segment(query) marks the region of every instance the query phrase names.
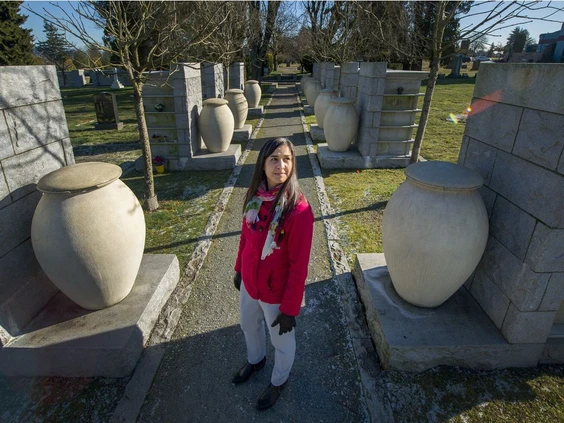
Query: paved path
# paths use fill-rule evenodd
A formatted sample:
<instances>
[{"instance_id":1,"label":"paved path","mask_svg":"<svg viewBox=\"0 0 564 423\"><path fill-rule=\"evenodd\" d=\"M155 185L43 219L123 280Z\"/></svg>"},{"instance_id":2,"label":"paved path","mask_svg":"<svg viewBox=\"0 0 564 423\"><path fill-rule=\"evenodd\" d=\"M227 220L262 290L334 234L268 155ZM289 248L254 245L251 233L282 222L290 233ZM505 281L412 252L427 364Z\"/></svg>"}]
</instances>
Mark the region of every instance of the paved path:
<instances>
[{"instance_id":1,"label":"paved path","mask_svg":"<svg viewBox=\"0 0 564 423\"><path fill-rule=\"evenodd\" d=\"M250 421L303 422L370 422L371 394L361 382L363 370L359 368L359 362L341 298L341 288L332 276L327 245L314 176L304 137L295 88L291 86L276 91L259 134L242 169L204 263L194 283L190 297L185 305L174 335L168 345L138 418L139 422L246 422ZM273 363L273 352L271 346L267 351L267 367L244 384L236 386L230 382L233 373L243 364L246 358L244 338L238 324L238 293L232 285L233 266L238 244L244 194L250 180L259 149L268 138L287 135L297 147L298 174L301 186L312 206L316 217L313 246L306 290L306 305L302 310L297 322L297 352L295 364L287 387L273 409L260 412L255 409L255 402L269 382ZM374 363L376 357L369 357Z\"/></svg>"}]
</instances>

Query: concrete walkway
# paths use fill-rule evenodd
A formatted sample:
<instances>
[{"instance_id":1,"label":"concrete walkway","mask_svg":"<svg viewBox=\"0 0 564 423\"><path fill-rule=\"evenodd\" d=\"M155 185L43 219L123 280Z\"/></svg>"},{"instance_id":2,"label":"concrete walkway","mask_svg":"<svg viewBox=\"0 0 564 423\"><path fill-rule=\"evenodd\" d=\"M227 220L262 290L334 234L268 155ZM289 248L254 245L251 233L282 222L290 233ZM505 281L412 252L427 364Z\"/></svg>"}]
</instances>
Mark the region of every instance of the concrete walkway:
<instances>
[{"instance_id":1,"label":"concrete walkway","mask_svg":"<svg viewBox=\"0 0 564 423\"><path fill-rule=\"evenodd\" d=\"M246 422L254 420L284 422L352 422L383 421L382 416L390 417L379 401L377 390L372 388L377 377L377 358L371 346L357 298L347 294L333 274L318 194L318 186L304 137L297 94L293 85L276 90L260 131L245 162L211 244L207 257L196 279L173 336L168 343L138 417L139 422ZM264 370L256 374L244 385L231 384L232 375L246 360L244 338L238 324L238 293L232 285L233 267L238 245L244 195L251 178L258 152L265 140L277 136L288 136L297 147L298 174L301 186L316 215L313 246L306 289L306 303L297 321L297 352L295 364L286 389L273 409L261 412L255 409L255 402L269 382L273 363L273 347L267 349L267 364Z\"/></svg>"}]
</instances>

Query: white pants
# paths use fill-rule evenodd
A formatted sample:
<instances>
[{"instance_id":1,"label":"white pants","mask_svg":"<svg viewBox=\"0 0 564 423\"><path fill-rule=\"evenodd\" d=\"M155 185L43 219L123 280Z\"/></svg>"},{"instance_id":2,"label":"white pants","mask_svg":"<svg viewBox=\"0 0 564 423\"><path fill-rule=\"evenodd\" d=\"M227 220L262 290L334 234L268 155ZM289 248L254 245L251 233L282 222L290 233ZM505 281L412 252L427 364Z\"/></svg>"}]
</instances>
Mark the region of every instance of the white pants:
<instances>
[{"instance_id":1,"label":"white pants","mask_svg":"<svg viewBox=\"0 0 564 423\"><path fill-rule=\"evenodd\" d=\"M255 364L262 360L266 354L266 343L265 332L263 326L263 321L265 322L270 334L271 343L275 349L275 357L274 366L271 378L272 385L279 386L287 381L295 358L296 343L295 340L295 329L282 335L279 335L280 326L271 327L272 322L275 320L279 313L279 308L280 304L270 304L257 300L252 299L247 292L242 281L240 292L240 322L241 328L244 333L247 350L247 358L249 363Z\"/></svg>"}]
</instances>

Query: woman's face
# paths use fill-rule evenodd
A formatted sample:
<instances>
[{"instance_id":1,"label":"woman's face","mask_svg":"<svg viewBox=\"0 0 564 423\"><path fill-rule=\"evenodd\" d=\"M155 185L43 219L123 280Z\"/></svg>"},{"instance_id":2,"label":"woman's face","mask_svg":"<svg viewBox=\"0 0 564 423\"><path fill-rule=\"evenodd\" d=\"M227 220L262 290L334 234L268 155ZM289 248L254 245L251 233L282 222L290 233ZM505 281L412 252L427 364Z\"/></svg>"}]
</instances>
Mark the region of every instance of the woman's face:
<instances>
[{"instance_id":1,"label":"woman's face","mask_svg":"<svg viewBox=\"0 0 564 423\"><path fill-rule=\"evenodd\" d=\"M291 150L288 145L280 145L271 155L267 157L264 166L264 170L267 180L268 190L270 190L276 186L285 182L291 175L293 167L293 159Z\"/></svg>"}]
</instances>

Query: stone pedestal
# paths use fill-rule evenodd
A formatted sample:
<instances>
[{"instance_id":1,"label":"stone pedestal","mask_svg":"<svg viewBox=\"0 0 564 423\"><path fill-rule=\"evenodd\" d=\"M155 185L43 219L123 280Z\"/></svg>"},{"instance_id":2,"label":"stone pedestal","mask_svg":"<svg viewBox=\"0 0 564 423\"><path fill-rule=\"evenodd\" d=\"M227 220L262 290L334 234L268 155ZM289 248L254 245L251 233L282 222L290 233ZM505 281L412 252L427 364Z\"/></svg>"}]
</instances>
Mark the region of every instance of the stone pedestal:
<instances>
[{"instance_id":1,"label":"stone pedestal","mask_svg":"<svg viewBox=\"0 0 564 423\"><path fill-rule=\"evenodd\" d=\"M311 126L310 124L310 136L313 141L326 141L325 137L324 130L321 128L316 124L312 124Z\"/></svg>"},{"instance_id":2,"label":"stone pedestal","mask_svg":"<svg viewBox=\"0 0 564 423\"><path fill-rule=\"evenodd\" d=\"M410 161L410 157L378 157L362 156L353 145L346 152L335 152L330 150L325 142L316 146L318 147L317 156L321 167L325 169L361 169L384 168L402 168L408 166Z\"/></svg>"},{"instance_id":3,"label":"stone pedestal","mask_svg":"<svg viewBox=\"0 0 564 423\"><path fill-rule=\"evenodd\" d=\"M261 117L264 113L264 108L263 106L259 106L257 107L248 109L248 118L253 117Z\"/></svg>"},{"instance_id":4,"label":"stone pedestal","mask_svg":"<svg viewBox=\"0 0 564 423\"><path fill-rule=\"evenodd\" d=\"M535 366L544 344L535 343L525 344L509 344L466 289L462 287L455 294L439 307L426 309L413 306L401 299L393 288L383 254L358 254L353 272L361 300L365 306L367 323L384 369L419 372L440 365L445 365L481 369L491 369L513 367Z\"/></svg>"},{"instance_id":5,"label":"stone pedestal","mask_svg":"<svg viewBox=\"0 0 564 423\"><path fill-rule=\"evenodd\" d=\"M252 125L248 124L244 124L242 128L240 129L235 129L233 134L232 141L232 142L236 142L247 141L249 140L252 133Z\"/></svg>"},{"instance_id":6,"label":"stone pedestal","mask_svg":"<svg viewBox=\"0 0 564 423\"><path fill-rule=\"evenodd\" d=\"M0 373L10 376L110 377L126 377L133 371L161 310L179 280L179 265L175 255L144 255L135 284L130 294L121 302L111 307L96 311L82 309L61 293L57 294L10 344L0 349Z\"/></svg>"}]
</instances>

